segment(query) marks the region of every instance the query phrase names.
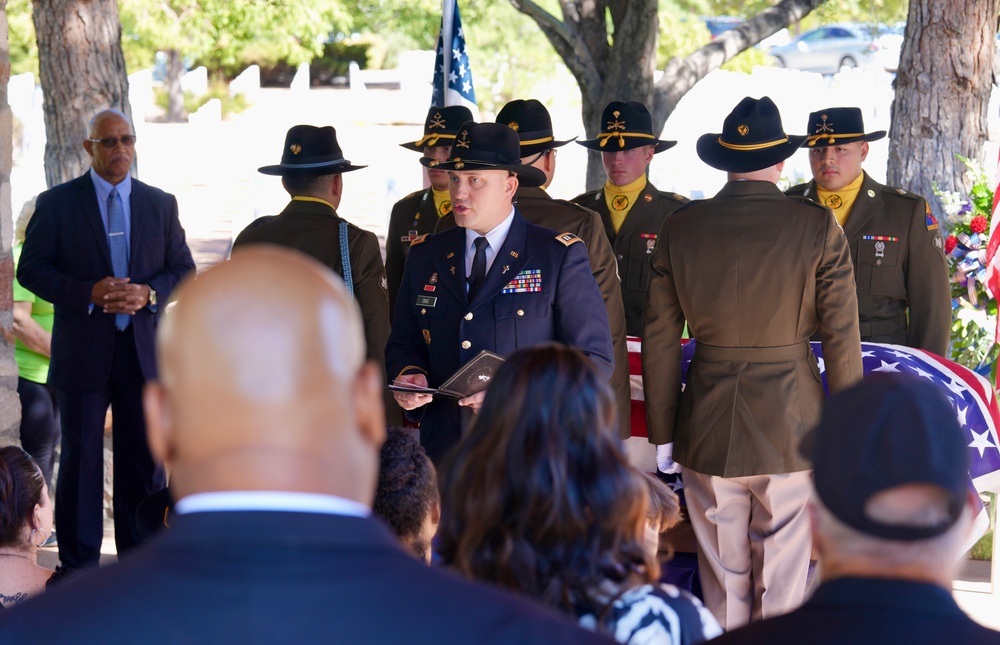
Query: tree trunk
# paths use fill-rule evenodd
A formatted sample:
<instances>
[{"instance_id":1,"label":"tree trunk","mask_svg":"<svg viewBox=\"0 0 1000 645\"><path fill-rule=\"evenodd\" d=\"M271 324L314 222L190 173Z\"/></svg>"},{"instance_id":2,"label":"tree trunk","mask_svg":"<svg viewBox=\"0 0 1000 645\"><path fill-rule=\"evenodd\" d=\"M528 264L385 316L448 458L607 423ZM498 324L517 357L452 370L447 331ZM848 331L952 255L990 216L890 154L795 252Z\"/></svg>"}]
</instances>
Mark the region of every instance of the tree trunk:
<instances>
[{"instance_id":1,"label":"tree trunk","mask_svg":"<svg viewBox=\"0 0 1000 645\"><path fill-rule=\"evenodd\" d=\"M181 79L183 72L182 58L180 51L176 49L167 50L166 87L168 100L167 121L172 122L183 122L186 117Z\"/></svg>"},{"instance_id":2,"label":"tree trunk","mask_svg":"<svg viewBox=\"0 0 1000 645\"><path fill-rule=\"evenodd\" d=\"M17 392L18 369L14 357L14 343L12 309L12 285L14 270L9 242L12 238L12 215L10 178L12 163L13 116L8 101L8 83L10 76L10 64L8 42L8 24L6 12L7 0L0 0L0 142L0 223L0 446L19 444L20 402Z\"/></svg>"},{"instance_id":3,"label":"tree trunk","mask_svg":"<svg viewBox=\"0 0 1000 645\"><path fill-rule=\"evenodd\" d=\"M995 39L1000 0L910 0L909 13L896 83L896 95L892 110L887 182L926 197L937 214L942 213L941 204L933 193L934 183L942 190L963 192L964 165L954 157L958 154L979 161L983 144L987 138L987 110L993 82L992 72L995 53Z\"/></svg>"},{"instance_id":4,"label":"tree trunk","mask_svg":"<svg viewBox=\"0 0 1000 645\"><path fill-rule=\"evenodd\" d=\"M563 16L562 22L531 0L509 0L514 7L534 19L576 79L581 91L584 127L588 138L595 138L602 109L612 100L641 101L651 111L654 132L659 133L678 102L700 79L733 57L783 28L800 20L826 0L784 0L724 34L684 59L671 59L659 81L654 83L655 55L658 36L657 0L560 0ZM599 152L590 151L588 157L587 190L597 188L606 180ZM607 21L609 14L613 28L610 37Z\"/></svg>"},{"instance_id":5,"label":"tree trunk","mask_svg":"<svg viewBox=\"0 0 1000 645\"><path fill-rule=\"evenodd\" d=\"M82 174L91 165L81 142L88 136L88 119L103 109L116 108L131 116L128 94L128 81L120 40L121 31L116 0L34 0L33 15L38 47L40 80L44 99L43 108L47 139L44 158L47 186L52 187Z\"/></svg>"}]
</instances>

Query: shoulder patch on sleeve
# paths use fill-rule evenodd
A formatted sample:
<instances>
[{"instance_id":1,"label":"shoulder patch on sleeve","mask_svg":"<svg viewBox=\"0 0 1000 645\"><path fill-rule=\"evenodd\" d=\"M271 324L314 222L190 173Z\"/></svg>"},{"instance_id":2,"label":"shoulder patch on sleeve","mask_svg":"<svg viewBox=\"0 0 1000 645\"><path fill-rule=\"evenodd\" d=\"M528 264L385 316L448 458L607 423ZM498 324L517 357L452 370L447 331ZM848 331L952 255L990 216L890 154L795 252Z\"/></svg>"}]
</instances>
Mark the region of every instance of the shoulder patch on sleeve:
<instances>
[{"instance_id":1,"label":"shoulder patch on sleeve","mask_svg":"<svg viewBox=\"0 0 1000 645\"><path fill-rule=\"evenodd\" d=\"M410 245L411 247L423 243L427 238L429 234L424 234L411 238Z\"/></svg>"},{"instance_id":2,"label":"shoulder patch on sleeve","mask_svg":"<svg viewBox=\"0 0 1000 645\"><path fill-rule=\"evenodd\" d=\"M929 203L925 202L926 211L926 215L925 220L927 230L937 230L940 228L938 222L932 213Z\"/></svg>"},{"instance_id":3,"label":"shoulder patch on sleeve","mask_svg":"<svg viewBox=\"0 0 1000 645\"><path fill-rule=\"evenodd\" d=\"M574 234L570 232L562 232L554 238L565 246L569 246L574 243L579 242L583 243L583 240Z\"/></svg>"}]
</instances>

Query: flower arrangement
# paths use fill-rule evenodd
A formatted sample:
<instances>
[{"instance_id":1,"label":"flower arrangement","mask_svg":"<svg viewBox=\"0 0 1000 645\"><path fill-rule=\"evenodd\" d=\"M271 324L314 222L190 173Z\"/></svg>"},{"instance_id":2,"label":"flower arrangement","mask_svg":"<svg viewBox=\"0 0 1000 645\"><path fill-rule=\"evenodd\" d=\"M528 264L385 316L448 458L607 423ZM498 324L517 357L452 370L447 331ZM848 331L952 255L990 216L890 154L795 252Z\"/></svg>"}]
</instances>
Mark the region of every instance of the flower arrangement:
<instances>
[{"instance_id":1,"label":"flower arrangement","mask_svg":"<svg viewBox=\"0 0 1000 645\"><path fill-rule=\"evenodd\" d=\"M962 156L955 155L967 168L965 175L967 195L934 189L944 208L945 214L943 225L946 235L944 250L948 261L951 284L953 319L951 334L951 358L957 362L971 368L995 382L997 357L1000 351L995 338L998 303L986 286L986 256L993 201L993 189L990 181L981 165Z\"/></svg>"}]
</instances>

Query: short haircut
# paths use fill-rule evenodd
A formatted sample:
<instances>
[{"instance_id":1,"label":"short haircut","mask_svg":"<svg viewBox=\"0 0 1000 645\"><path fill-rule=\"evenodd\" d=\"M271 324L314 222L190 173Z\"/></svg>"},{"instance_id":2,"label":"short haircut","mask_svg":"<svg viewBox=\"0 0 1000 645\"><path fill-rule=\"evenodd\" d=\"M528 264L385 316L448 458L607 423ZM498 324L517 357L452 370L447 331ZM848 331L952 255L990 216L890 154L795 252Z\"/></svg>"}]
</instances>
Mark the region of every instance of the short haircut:
<instances>
[{"instance_id":1,"label":"short haircut","mask_svg":"<svg viewBox=\"0 0 1000 645\"><path fill-rule=\"evenodd\" d=\"M22 534L25 526L30 522L36 505L41 504L44 485L44 478L39 467L29 453L16 446L7 446L0 449L0 547L23 547Z\"/></svg>"},{"instance_id":2,"label":"short haircut","mask_svg":"<svg viewBox=\"0 0 1000 645\"><path fill-rule=\"evenodd\" d=\"M817 538L825 551L836 553L843 558L861 559L890 567L904 565L915 565L931 568L950 565L959 558L965 545L967 522L959 521L942 534L920 540L891 540L870 535L853 528L839 519L824 505L818 495L814 494L811 502L815 509ZM917 509L909 520L916 521L934 516L936 512ZM970 514L969 510L965 509L962 514Z\"/></svg>"},{"instance_id":3,"label":"short haircut","mask_svg":"<svg viewBox=\"0 0 1000 645\"><path fill-rule=\"evenodd\" d=\"M381 449L379 479L373 505L374 514L383 519L400 539L409 544L419 557L424 558L426 546L419 538L425 520L433 505L439 498L434 466L417 440L409 431L389 427L386 440Z\"/></svg>"},{"instance_id":4,"label":"short haircut","mask_svg":"<svg viewBox=\"0 0 1000 645\"><path fill-rule=\"evenodd\" d=\"M324 175L286 175L282 177L282 182L287 192L293 195L306 195L318 192L324 192L336 175L331 174Z\"/></svg>"},{"instance_id":5,"label":"short haircut","mask_svg":"<svg viewBox=\"0 0 1000 645\"><path fill-rule=\"evenodd\" d=\"M88 123L88 136L92 138L96 137L96 127L98 123L113 115L122 118L129 126L130 131L134 132L134 127L131 118L121 110L110 108L99 112L94 115Z\"/></svg>"}]
</instances>

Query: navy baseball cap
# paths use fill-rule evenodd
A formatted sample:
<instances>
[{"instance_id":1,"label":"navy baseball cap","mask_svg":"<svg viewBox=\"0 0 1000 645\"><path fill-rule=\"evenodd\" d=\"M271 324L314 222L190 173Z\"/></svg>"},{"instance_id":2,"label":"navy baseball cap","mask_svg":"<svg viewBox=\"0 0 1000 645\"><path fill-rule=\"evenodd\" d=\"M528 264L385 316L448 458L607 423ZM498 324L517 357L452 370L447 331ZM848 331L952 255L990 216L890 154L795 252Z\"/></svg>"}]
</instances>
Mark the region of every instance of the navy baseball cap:
<instances>
[{"instance_id":1,"label":"navy baseball cap","mask_svg":"<svg viewBox=\"0 0 1000 645\"><path fill-rule=\"evenodd\" d=\"M824 506L837 518L858 531L888 540L912 541L930 538L946 532L961 516L969 489L967 444L954 408L939 386L921 378L899 374L871 375L858 384L831 397L824 407L820 421L812 436L802 445L802 453L813 460L815 489ZM944 491L948 499L948 519L934 526L888 524L874 520L866 512L866 504L876 493L907 484L932 484Z\"/></svg>"}]
</instances>

